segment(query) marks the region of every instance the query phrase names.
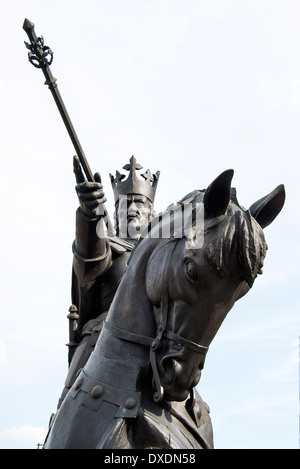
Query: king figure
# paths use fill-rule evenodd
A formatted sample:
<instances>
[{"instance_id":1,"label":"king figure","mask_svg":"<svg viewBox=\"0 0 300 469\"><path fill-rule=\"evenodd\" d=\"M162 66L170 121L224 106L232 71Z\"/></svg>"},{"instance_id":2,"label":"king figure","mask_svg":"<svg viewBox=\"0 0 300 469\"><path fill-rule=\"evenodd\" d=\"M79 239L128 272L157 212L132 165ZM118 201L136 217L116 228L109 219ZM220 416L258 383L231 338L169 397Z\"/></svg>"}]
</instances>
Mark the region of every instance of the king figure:
<instances>
[{"instance_id":1,"label":"king figure","mask_svg":"<svg viewBox=\"0 0 300 469\"><path fill-rule=\"evenodd\" d=\"M87 181L84 177L78 157L74 157L73 165L77 184L76 189L79 201L79 207L76 212L76 233L73 247L72 290L72 304L77 308L78 318L73 340L72 352L69 356L69 368L64 390L59 402L60 406L66 394L74 382L79 371L83 368L95 346L110 306L124 273L132 251L141 236L155 215L153 206L160 173L151 174L150 169L138 176L138 171L142 170L142 166L138 164L133 155L129 163L122 168L129 172L128 176L117 171L115 176L110 174L115 203L115 236L108 236L105 230L104 214L102 207L106 200L101 182L100 174L96 173L94 177L94 182Z\"/></svg>"}]
</instances>

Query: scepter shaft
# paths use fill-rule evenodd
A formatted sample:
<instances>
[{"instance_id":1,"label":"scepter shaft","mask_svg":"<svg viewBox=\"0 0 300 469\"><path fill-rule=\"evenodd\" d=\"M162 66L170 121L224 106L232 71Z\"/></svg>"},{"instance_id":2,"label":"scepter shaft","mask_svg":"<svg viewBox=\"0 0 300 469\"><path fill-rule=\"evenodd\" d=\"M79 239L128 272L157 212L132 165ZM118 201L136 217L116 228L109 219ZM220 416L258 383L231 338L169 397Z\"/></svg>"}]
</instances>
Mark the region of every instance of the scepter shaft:
<instances>
[{"instance_id":1,"label":"scepter shaft","mask_svg":"<svg viewBox=\"0 0 300 469\"><path fill-rule=\"evenodd\" d=\"M48 85L69 135L88 181L95 182L95 179L87 160L70 118L59 91L56 78L54 78L50 68L53 58L53 52L49 47L44 45L43 37L37 37L34 28L34 24L26 18L24 21L23 28L28 36L30 43L24 42L29 51L28 56L30 63L36 67L42 69L44 75L46 79L45 85ZM107 228L109 236L114 236L114 231L105 206L106 205L102 204L102 211Z\"/></svg>"},{"instance_id":2,"label":"scepter shaft","mask_svg":"<svg viewBox=\"0 0 300 469\"><path fill-rule=\"evenodd\" d=\"M27 19L24 20L23 28L27 34L31 44L25 43L26 47L30 49L29 56L29 61L37 68L41 68L46 79L45 84L49 87L70 137L87 178L91 182L95 182L94 177L86 158L83 150L72 123L59 91L56 78L54 78L50 68L53 58L53 54L50 48L44 45L43 37L38 38L34 30L34 24Z\"/></svg>"}]
</instances>

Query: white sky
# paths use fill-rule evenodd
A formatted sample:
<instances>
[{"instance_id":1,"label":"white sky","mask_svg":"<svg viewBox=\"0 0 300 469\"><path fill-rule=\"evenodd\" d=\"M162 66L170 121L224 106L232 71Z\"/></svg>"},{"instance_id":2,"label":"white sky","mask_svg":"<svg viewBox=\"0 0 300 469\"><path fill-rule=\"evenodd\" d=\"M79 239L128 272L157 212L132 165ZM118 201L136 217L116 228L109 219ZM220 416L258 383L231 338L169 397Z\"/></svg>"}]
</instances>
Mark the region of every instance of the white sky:
<instances>
[{"instance_id":1,"label":"white sky","mask_svg":"<svg viewBox=\"0 0 300 469\"><path fill-rule=\"evenodd\" d=\"M254 0L30 0L12 0L1 4L3 20L0 30L2 72L0 78L0 130L2 227L1 232L2 267L1 271L2 325L0 335L0 448L34 448L44 437L50 415L55 409L67 373L68 310L70 303L71 248L77 204L72 167L73 148L41 72L29 65L23 41L27 39L22 27L25 16L34 22L36 31L54 51L53 73L93 171L100 171L108 199L108 208L112 211L112 195L108 174L122 168L133 153L145 169L161 170L155 210L160 211L192 190L205 187L223 170L233 168L235 172L233 184L237 189L240 203L247 207L281 183L285 183L287 198L283 211L265 231L269 248L263 275L259 277L250 293L237 303L224 322L210 348L198 390L211 409L216 448L299 448L299 342L300 318L298 302L299 282L299 230L298 209L300 134L300 6L298 1Z\"/></svg>"}]
</instances>

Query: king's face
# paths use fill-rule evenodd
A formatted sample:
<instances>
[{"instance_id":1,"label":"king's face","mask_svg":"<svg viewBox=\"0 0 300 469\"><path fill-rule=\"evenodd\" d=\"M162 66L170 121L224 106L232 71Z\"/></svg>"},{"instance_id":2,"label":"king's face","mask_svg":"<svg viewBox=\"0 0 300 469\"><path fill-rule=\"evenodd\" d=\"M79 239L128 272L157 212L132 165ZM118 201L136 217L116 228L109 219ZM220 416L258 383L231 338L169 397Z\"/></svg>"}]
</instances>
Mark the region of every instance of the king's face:
<instances>
[{"instance_id":1,"label":"king's face","mask_svg":"<svg viewBox=\"0 0 300 469\"><path fill-rule=\"evenodd\" d=\"M119 236L122 238L139 239L141 233L148 225L151 220L152 210L152 205L148 198L139 194L128 194L130 195L120 196L119 201L118 208L119 230Z\"/></svg>"}]
</instances>

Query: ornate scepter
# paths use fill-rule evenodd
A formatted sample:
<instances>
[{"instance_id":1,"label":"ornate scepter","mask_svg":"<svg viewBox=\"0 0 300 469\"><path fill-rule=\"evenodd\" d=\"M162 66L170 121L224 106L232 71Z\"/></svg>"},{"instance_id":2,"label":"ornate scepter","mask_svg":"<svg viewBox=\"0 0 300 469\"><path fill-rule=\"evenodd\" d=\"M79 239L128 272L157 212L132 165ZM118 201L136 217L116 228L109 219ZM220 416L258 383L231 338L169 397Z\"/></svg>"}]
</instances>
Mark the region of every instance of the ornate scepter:
<instances>
[{"instance_id":1,"label":"ornate scepter","mask_svg":"<svg viewBox=\"0 0 300 469\"><path fill-rule=\"evenodd\" d=\"M67 111L57 86L56 78L54 78L50 69L53 59L53 53L50 47L44 45L44 41L43 37L37 37L34 30L34 24L26 18L23 24L23 28L28 36L30 43L24 41L26 46L29 50L28 57L29 61L34 67L42 69L43 72L46 79L45 83L49 88L55 101L59 111L70 137L76 152L88 181L95 182L94 177L86 158L78 138ZM107 228L108 236L114 236L114 230L105 206L103 203L102 207L103 215Z\"/></svg>"}]
</instances>

